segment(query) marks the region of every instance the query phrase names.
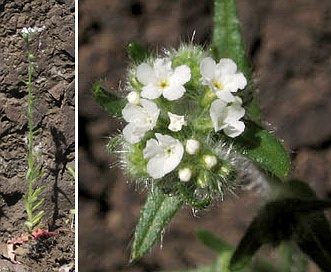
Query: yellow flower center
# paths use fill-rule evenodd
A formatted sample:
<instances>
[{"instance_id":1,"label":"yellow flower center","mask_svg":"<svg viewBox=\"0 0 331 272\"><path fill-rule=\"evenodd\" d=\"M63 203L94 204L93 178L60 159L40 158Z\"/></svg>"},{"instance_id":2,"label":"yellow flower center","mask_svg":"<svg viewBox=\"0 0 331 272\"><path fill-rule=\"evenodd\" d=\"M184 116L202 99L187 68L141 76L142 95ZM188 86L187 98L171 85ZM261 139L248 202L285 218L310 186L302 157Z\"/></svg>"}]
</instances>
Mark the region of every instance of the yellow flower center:
<instances>
[{"instance_id":1,"label":"yellow flower center","mask_svg":"<svg viewBox=\"0 0 331 272\"><path fill-rule=\"evenodd\" d=\"M167 147L166 149L165 147L165 152L169 157L173 152L171 147Z\"/></svg>"},{"instance_id":2,"label":"yellow flower center","mask_svg":"<svg viewBox=\"0 0 331 272\"><path fill-rule=\"evenodd\" d=\"M163 89L169 86L169 82L166 80L162 80L158 82L158 86Z\"/></svg>"},{"instance_id":3,"label":"yellow flower center","mask_svg":"<svg viewBox=\"0 0 331 272\"><path fill-rule=\"evenodd\" d=\"M224 87L222 83L220 81L214 80L213 83L215 87L219 90L222 90Z\"/></svg>"}]
</instances>

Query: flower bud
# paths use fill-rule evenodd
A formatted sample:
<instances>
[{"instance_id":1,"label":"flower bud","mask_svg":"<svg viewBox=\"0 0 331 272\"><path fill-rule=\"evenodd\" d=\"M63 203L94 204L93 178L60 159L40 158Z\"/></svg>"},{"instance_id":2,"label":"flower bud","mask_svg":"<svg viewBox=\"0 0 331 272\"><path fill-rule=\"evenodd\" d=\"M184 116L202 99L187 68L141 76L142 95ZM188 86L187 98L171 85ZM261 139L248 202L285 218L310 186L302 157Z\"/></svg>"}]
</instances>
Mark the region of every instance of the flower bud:
<instances>
[{"instance_id":1,"label":"flower bud","mask_svg":"<svg viewBox=\"0 0 331 272\"><path fill-rule=\"evenodd\" d=\"M180 169L178 173L179 177L180 180L184 182L188 182L191 178L192 176L192 172L189 167L185 167L185 168Z\"/></svg>"},{"instance_id":2,"label":"flower bud","mask_svg":"<svg viewBox=\"0 0 331 272\"><path fill-rule=\"evenodd\" d=\"M186 145L186 149L185 149L187 153L192 155L197 153L199 151L200 147L200 142L196 140L192 139L188 139L190 140L187 140Z\"/></svg>"},{"instance_id":3,"label":"flower bud","mask_svg":"<svg viewBox=\"0 0 331 272\"><path fill-rule=\"evenodd\" d=\"M212 168L217 164L217 160L216 156L212 155L204 155L203 158L203 160L205 164L206 168L210 170Z\"/></svg>"}]
</instances>

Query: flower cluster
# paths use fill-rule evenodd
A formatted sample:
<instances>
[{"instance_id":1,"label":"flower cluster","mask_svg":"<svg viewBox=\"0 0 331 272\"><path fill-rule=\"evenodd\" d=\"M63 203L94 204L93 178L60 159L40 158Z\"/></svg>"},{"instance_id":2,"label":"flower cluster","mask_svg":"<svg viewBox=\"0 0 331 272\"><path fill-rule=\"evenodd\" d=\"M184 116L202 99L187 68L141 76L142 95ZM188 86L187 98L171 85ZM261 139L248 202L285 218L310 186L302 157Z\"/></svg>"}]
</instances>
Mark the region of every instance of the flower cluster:
<instances>
[{"instance_id":1,"label":"flower cluster","mask_svg":"<svg viewBox=\"0 0 331 272\"><path fill-rule=\"evenodd\" d=\"M245 115L245 110L242 106L242 100L237 93L245 88L247 83L245 76L237 70L237 66L232 59L223 58L217 63L200 48L191 46L183 46L179 50L168 53L162 58L150 59L130 69L127 102L122 111L122 115L127 124L123 130L124 145L126 149L124 160L127 164L129 173L136 178L156 182L169 193L179 193L192 205L199 206L198 202L207 196L222 195L230 180L234 180L235 168L231 159L230 149L226 144L229 139L236 137L243 133L245 125L242 119Z\"/></svg>"},{"instance_id":2,"label":"flower cluster","mask_svg":"<svg viewBox=\"0 0 331 272\"><path fill-rule=\"evenodd\" d=\"M21 34L23 37L25 39L37 32L42 32L45 28L45 26L41 26L43 27L27 27L29 28L23 27L22 31L21 29Z\"/></svg>"}]
</instances>

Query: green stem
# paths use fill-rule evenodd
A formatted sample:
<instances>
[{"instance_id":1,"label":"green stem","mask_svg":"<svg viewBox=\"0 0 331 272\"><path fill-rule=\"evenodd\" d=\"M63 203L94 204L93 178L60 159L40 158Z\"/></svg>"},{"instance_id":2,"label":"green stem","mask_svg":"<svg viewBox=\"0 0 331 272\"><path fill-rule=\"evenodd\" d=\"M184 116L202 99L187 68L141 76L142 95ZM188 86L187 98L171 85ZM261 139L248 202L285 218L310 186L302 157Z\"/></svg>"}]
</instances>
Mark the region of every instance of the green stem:
<instances>
[{"instance_id":1,"label":"green stem","mask_svg":"<svg viewBox=\"0 0 331 272\"><path fill-rule=\"evenodd\" d=\"M27 191L25 197L25 206L27 214L27 219L25 224L29 232L31 233L40 221L43 215L43 211L38 213L35 215L34 211L40 206L43 200L38 201L39 194L44 189L41 187L34 189L33 183L41 176L43 171L40 166L36 164L36 156L33 149L34 145L33 137L36 132L33 128L33 114L34 100L32 92L32 78L34 70L34 66L33 62L34 56L30 52L28 37L25 40L27 45L28 57L28 79L26 83L28 90L28 106L27 110L28 124L28 147L27 156L28 168L26 176L27 187Z\"/></svg>"}]
</instances>

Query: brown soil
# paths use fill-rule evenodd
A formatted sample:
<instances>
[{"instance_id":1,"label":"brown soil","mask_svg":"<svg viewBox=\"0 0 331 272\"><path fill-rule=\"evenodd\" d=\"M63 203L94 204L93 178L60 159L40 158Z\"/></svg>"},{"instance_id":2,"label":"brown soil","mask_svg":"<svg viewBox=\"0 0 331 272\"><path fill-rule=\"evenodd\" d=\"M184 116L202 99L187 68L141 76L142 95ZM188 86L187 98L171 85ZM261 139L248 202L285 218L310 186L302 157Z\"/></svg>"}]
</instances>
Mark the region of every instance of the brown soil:
<instances>
[{"instance_id":1,"label":"brown soil","mask_svg":"<svg viewBox=\"0 0 331 272\"><path fill-rule=\"evenodd\" d=\"M93 0L80 0L79 5L79 162L79 261L80 271L133 271L137 272L192 268L213 261L214 255L198 242L193 232L198 229L209 229L235 246L258 208L258 198L254 192L238 192L238 197L228 197L225 201L194 217L190 209L184 209L177 214L165 233L162 244L155 247L149 255L131 266L128 262L134 228L146 195L136 191L135 186L128 183L120 170L109 167L117 161L107 155L105 146L109 136L115 134L124 124L109 117L92 99L91 86L94 81L103 79L116 90L124 76L128 61L125 49L130 41L141 41L156 50L166 46L177 46L181 40L188 40L196 29L195 42L203 44L208 43L212 29L213 0L199 1L179 0L165 1L161 0L147 1L99 0L97 6ZM330 120L331 110L331 26L330 22L331 10L330 0L279 0L275 1L249 0L238 1L239 13L242 20L243 32L248 54L253 65L259 89L259 96L267 127L283 140L293 159L292 176L303 179L313 186L321 198L331 197L331 124ZM312 264L311 271L319 271Z\"/></svg>"},{"instance_id":2,"label":"brown soil","mask_svg":"<svg viewBox=\"0 0 331 272\"><path fill-rule=\"evenodd\" d=\"M58 0L31 0L5 0L0 2L0 46L1 50L0 63L0 246L2 250L0 254L0 271L74 271L75 233L74 235L73 216L69 211L74 208L75 185L73 177L69 174L67 167L74 167L74 95L74 64L75 60L74 37L74 1ZM30 40L31 51L36 55L35 61L38 66L33 76L33 94L37 99L34 109L34 127L42 131L35 136L35 147L40 151L39 160L44 169L44 174L37 184L46 186L41 196L46 199L42 207L46 214L42 221L42 229L59 231L59 235L46 237L37 240L31 239L21 247L26 249L16 257L22 264L12 264L5 256L4 249L8 240L26 234L24 223L26 219L23 198L26 190L25 177L27 166L26 156L27 152L27 89L22 80L27 80L27 48L20 33L23 27L46 27L43 31L33 36Z\"/></svg>"}]
</instances>

